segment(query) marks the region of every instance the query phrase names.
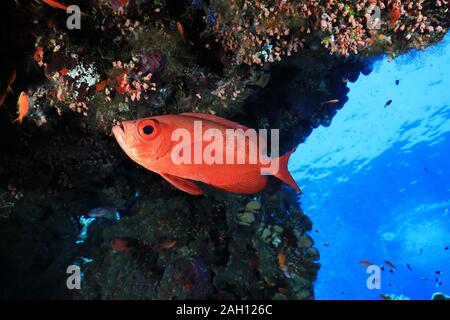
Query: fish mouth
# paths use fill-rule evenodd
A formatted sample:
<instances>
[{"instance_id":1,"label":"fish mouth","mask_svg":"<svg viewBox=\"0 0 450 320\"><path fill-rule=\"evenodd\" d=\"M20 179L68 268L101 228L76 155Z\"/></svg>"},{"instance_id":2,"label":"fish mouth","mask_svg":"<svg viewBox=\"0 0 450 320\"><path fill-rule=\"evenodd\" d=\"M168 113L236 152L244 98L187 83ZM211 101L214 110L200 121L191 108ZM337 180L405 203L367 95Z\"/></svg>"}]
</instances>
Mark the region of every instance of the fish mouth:
<instances>
[{"instance_id":1,"label":"fish mouth","mask_svg":"<svg viewBox=\"0 0 450 320\"><path fill-rule=\"evenodd\" d=\"M124 127L122 122L118 122L112 129L114 134L115 129L116 130L117 130L121 129L119 130L124 131Z\"/></svg>"},{"instance_id":2,"label":"fish mouth","mask_svg":"<svg viewBox=\"0 0 450 320\"><path fill-rule=\"evenodd\" d=\"M132 160L136 161L136 157L134 152L133 151L133 145L130 145L129 141L126 136L125 129L125 125L120 122L112 128L112 133L114 134L115 138L119 145L122 149Z\"/></svg>"},{"instance_id":3,"label":"fish mouth","mask_svg":"<svg viewBox=\"0 0 450 320\"><path fill-rule=\"evenodd\" d=\"M112 132L120 146L122 147L122 149L126 150L125 136L125 132L123 124L119 122L119 123L112 128Z\"/></svg>"}]
</instances>

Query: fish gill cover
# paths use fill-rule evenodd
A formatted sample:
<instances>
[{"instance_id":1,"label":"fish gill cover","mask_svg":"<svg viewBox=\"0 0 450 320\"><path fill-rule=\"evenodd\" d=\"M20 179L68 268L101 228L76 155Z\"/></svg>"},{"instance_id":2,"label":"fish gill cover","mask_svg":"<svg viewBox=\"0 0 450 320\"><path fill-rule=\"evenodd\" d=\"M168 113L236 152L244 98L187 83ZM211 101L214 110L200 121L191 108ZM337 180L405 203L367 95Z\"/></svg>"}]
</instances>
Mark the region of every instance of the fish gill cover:
<instances>
[{"instance_id":1,"label":"fish gill cover","mask_svg":"<svg viewBox=\"0 0 450 320\"><path fill-rule=\"evenodd\" d=\"M319 268L319 252L313 241L313 224L301 209L302 195L273 178L263 192L252 195L237 195L205 187L206 195L194 197L173 188L159 176L135 164L126 157L111 134L111 127L126 120L187 112L217 115L252 128L280 129L281 155L300 144L319 126L329 127L333 118L349 99L349 83L371 73L374 61L385 55L390 61L412 49L423 49L443 39L449 23L448 1L305 1L295 0L261 1L229 0L187 1L103 0L81 1L2 1L1 40L0 89L0 231L4 240L0 245L0 298L140 299L312 299ZM72 264L82 269L81 290L67 290L66 270ZM81 8L80 25L70 29L66 7L75 4ZM301 170L296 181L302 186L310 181L307 170ZM393 100L386 108L396 106ZM12 123L19 116L21 123Z\"/></svg>"}]
</instances>

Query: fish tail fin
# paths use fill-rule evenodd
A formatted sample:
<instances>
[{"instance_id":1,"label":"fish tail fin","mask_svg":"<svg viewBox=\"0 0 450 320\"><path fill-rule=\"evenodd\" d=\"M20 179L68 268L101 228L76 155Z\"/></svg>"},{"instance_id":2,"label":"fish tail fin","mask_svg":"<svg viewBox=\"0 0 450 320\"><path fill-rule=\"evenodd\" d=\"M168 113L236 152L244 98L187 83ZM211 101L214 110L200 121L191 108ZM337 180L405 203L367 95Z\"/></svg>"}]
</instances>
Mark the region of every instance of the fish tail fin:
<instances>
[{"instance_id":1,"label":"fish tail fin","mask_svg":"<svg viewBox=\"0 0 450 320\"><path fill-rule=\"evenodd\" d=\"M296 148L295 148L280 157L279 158L279 169L275 176L276 177L296 190L301 193L303 193L302 191L295 181L292 177L288 169L288 163L289 159L293 152L295 152Z\"/></svg>"},{"instance_id":2,"label":"fish tail fin","mask_svg":"<svg viewBox=\"0 0 450 320\"><path fill-rule=\"evenodd\" d=\"M14 120L13 119L13 123L18 122L18 124L21 124L23 120L23 117L19 116L17 116L19 117Z\"/></svg>"}]
</instances>

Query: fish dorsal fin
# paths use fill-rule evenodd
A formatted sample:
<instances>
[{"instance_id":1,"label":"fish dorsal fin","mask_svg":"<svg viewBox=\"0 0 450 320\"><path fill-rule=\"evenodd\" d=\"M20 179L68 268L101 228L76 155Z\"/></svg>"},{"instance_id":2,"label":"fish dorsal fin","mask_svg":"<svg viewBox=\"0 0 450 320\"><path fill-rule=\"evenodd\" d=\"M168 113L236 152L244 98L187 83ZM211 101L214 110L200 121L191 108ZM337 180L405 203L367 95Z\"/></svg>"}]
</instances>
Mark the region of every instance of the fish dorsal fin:
<instances>
[{"instance_id":1,"label":"fish dorsal fin","mask_svg":"<svg viewBox=\"0 0 450 320\"><path fill-rule=\"evenodd\" d=\"M236 129L240 128L241 129L246 130L249 128L245 126L240 124L226 119L221 117L209 114L192 112L188 112L186 113L182 113L179 115L187 116L203 120L211 121L231 128Z\"/></svg>"},{"instance_id":2,"label":"fish dorsal fin","mask_svg":"<svg viewBox=\"0 0 450 320\"><path fill-rule=\"evenodd\" d=\"M193 195L199 195L203 194L203 190L199 187L193 182L187 179L178 177L168 174L160 174L161 176L175 187L178 189Z\"/></svg>"}]
</instances>

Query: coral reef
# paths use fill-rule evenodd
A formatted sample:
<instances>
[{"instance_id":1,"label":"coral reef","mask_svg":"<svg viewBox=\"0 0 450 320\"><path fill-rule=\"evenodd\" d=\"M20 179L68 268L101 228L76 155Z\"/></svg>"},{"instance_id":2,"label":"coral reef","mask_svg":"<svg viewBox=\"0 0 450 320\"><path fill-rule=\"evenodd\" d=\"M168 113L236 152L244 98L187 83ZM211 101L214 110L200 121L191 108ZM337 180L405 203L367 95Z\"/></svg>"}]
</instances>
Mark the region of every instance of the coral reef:
<instances>
[{"instance_id":1,"label":"coral reef","mask_svg":"<svg viewBox=\"0 0 450 320\"><path fill-rule=\"evenodd\" d=\"M413 1L385 0L342 1L328 0L324 1L312 0L305 1L299 0L258 1L238 0L216 0L211 2L209 9L215 17L209 29L219 40L224 48L231 56L234 63L261 64L268 62L280 61L285 56L290 56L307 46L314 50L321 44L333 54L344 56L359 54L372 56L385 52L394 56L402 53L411 48L422 48L442 38L446 31L448 1Z\"/></svg>"},{"instance_id":2,"label":"coral reef","mask_svg":"<svg viewBox=\"0 0 450 320\"><path fill-rule=\"evenodd\" d=\"M103 299L267 299L314 299L313 284L319 268L319 254L309 234L313 224L302 211L299 195L273 179L265 191L250 197L209 190L205 196L192 197L174 189L155 175L128 160L111 136L111 127L118 121L156 115L192 111L216 114L255 128L281 128L281 151L292 150L320 125L328 126L337 112L347 102L347 83L371 72L372 60L384 53L394 57L412 48L421 49L441 39L449 24L447 1L307 1L289 0L265 1L224 0L196 1L95 0L80 2L82 13L80 30L68 30L66 24L67 14L40 2L18 6L12 1L3 3L6 19L0 21L3 40L12 45L0 47L2 63L0 67L1 89L12 70L17 70L17 78L0 111L0 231L5 239L0 245L0 261L2 265L0 297ZM68 291L65 286L66 268L72 264L80 265L83 271L82 291ZM22 125L12 124L17 96L22 90L30 97L30 109ZM375 5L381 8L381 28L374 30L367 28L367 10ZM137 191L142 197L132 205L127 205Z\"/></svg>"}]
</instances>

